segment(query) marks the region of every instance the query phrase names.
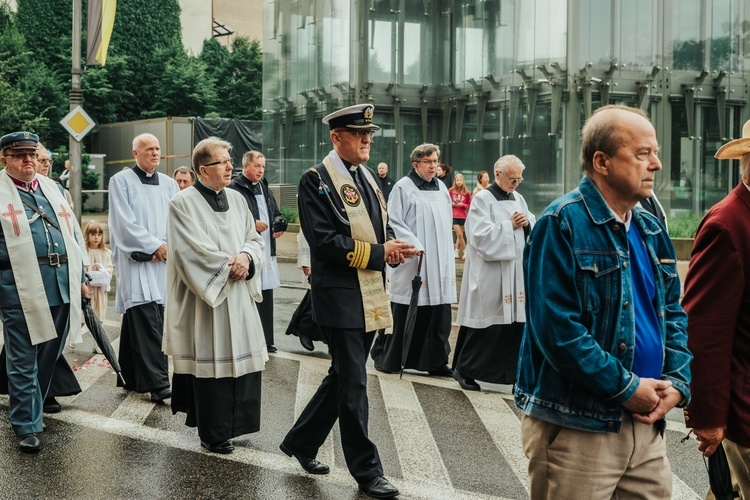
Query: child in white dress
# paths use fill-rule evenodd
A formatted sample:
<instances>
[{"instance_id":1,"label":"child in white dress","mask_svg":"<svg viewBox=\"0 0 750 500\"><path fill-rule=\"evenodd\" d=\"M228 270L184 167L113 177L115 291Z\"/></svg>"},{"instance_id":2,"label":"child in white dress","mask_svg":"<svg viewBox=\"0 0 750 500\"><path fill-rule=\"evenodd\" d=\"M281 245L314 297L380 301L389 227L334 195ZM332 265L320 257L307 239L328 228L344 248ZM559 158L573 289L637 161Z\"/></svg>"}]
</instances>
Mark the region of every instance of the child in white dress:
<instances>
[{"instance_id":1,"label":"child in white dress","mask_svg":"<svg viewBox=\"0 0 750 500\"><path fill-rule=\"evenodd\" d=\"M104 243L104 237L103 224L93 221L87 224L84 230L84 237L89 258L90 263L86 270L92 278L90 285L90 292L92 303L92 308L99 319L103 322L106 316L108 301L108 292L110 289L110 283L113 271L113 266L111 252Z\"/></svg>"}]
</instances>

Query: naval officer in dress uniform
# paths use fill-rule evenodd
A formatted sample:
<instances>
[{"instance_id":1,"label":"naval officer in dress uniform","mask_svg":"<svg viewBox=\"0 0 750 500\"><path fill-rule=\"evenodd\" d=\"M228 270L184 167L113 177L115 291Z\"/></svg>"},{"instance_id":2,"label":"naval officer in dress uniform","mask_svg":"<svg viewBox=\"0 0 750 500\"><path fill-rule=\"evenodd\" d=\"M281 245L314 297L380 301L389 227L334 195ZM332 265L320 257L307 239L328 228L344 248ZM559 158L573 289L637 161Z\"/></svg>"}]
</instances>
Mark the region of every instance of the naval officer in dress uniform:
<instances>
[{"instance_id":1,"label":"naval officer in dress uniform","mask_svg":"<svg viewBox=\"0 0 750 500\"><path fill-rule=\"evenodd\" d=\"M84 280L80 227L69 205L55 182L37 174L37 152L38 136L27 131L3 135L0 140L4 170L0 174L0 306L6 352L9 385L11 426L19 439L19 448L25 452L38 452L42 448L38 435L43 430L42 404L48 391L55 363L61 353L70 324L77 328L81 321L81 294L89 295ZM36 255L36 264L28 257Z\"/></svg>"},{"instance_id":2,"label":"naval officer in dress uniform","mask_svg":"<svg viewBox=\"0 0 750 500\"><path fill-rule=\"evenodd\" d=\"M324 160L303 174L299 186L298 204L302 229L310 246L312 315L328 340L332 364L326 377L280 446L283 452L296 458L308 473L327 474L330 468L314 459L338 418L344 455L349 470L363 492L375 498L390 498L398 495L398 490L385 477L376 446L368 437L368 406L365 363L376 331L391 326L389 299L384 286L384 265L397 265L416 253L413 246L395 239L388 225L385 200L373 172L362 164L368 160L372 134L378 127L372 123L374 105L364 104L347 107L326 116L322 122L330 126L330 137L334 148Z\"/></svg>"}]
</instances>

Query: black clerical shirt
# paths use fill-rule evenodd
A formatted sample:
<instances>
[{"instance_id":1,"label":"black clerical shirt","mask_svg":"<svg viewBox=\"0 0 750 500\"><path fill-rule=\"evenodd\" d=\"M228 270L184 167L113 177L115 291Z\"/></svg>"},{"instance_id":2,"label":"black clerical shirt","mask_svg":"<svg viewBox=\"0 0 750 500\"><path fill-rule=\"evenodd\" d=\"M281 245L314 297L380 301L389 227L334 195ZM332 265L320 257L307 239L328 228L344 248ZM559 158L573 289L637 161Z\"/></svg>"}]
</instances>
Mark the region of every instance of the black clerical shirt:
<instances>
[{"instance_id":1,"label":"black clerical shirt","mask_svg":"<svg viewBox=\"0 0 750 500\"><path fill-rule=\"evenodd\" d=\"M153 185L159 185L159 178L158 173L156 170L150 175L148 174L137 165L136 165L131 168L138 176L142 184Z\"/></svg>"}]
</instances>

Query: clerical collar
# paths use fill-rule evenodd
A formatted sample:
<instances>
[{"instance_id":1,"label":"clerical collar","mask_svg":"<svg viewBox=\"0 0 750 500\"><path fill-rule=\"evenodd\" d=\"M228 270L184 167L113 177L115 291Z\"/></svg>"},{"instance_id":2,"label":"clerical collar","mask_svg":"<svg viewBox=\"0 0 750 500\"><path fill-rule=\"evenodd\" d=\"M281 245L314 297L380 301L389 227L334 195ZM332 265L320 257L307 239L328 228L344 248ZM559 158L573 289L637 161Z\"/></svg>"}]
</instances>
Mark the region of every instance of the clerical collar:
<instances>
[{"instance_id":1,"label":"clerical collar","mask_svg":"<svg viewBox=\"0 0 750 500\"><path fill-rule=\"evenodd\" d=\"M228 212L229 206L225 189L217 191L203 184L199 178L196 183L193 185L203 197L212 209L216 212Z\"/></svg>"},{"instance_id":2,"label":"clerical collar","mask_svg":"<svg viewBox=\"0 0 750 500\"><path fill-rule=\"evenodd\" d=\"M506 192L495 182L485 188L492 193L496 200L500 201L501 200L515 200L515 197L512 192Z\"/></svg>"},{"instance_id":3,"label":"clerical collar","mask_svg":"<svg viewBox=\"0 0 750 500\"><path fill-rule=\"evenodd\" d=\"M157 172L155 170L153 173L149 174L142 169L137 164L131 168L138 176L142 183L142 184L153 185L159 185L159 177Z\"/></svg>"},{"instance_id":4,"label":"clerical collar","mask_svg":"<svg viewBox=\"0 0 750 500\"><path fill-rule=\"evenodd\" d=\"M355 165L348 161L341 158L342 162L347 169L351 172L357 171L358 165Z\"/></svg>"},{"instance_id":5,"label":"clerical collar","mask_svg":"<svg viewBox=\"0 0 750 500\"><path fill-rule=\"evenodd\" d=\"M17 188L22 191L30 193L34 193L38 189L39 185L39 181L36 177L31 180L33 181L23 181L15 178L9 175L9 176Z\"/></svg>"},{"instance_id":6,"label":"clerical collar","mask_svg":"<svg viewBox=\"0 0 750 500\"><path fill-rule=\"evenodd\" d=\"M440 187L438 183L437 175L428 181L423 178L419 175L415 169L413 169L409 172L408 176L414 183L419 190L424 190L439 191Z\"/></svg>"}]
</instances>

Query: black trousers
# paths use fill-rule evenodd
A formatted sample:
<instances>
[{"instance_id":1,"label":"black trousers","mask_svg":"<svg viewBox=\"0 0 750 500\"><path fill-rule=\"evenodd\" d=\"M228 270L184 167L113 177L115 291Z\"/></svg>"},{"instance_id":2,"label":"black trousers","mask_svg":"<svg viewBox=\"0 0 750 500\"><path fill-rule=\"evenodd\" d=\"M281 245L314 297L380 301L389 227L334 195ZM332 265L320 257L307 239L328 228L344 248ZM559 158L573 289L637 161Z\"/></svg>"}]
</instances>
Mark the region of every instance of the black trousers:
<instances>
[{"instance_id":1,"label":"black trousers","mask_svg":"<svg viewBox=\"0 0 750 500\"><path fill-rule=\"evenodd\" d=\"M119 351L119 360L122 370L122 374L126 384L122 384L118 377L117 386L137 392L155 392L169 387L168 368L168 357L162 353L162 345L164 307L156 302L151 302L129 308L123 316Z\"/></svg>"},{"instance_id":2,"label":"black trousers","mask_svg":"<svg viewBox=\"0 0 750 500\"><path fill-rule=\"evenodd\" d=\"M367 391L366 361L376 332L364 332L360 329L347 329L320 327L328 338L332 364L327 375L284 440L284 445L293 452L314 458L338 418L345 459L351 475L360 483L366 482L384 474L377 448L368 437L368 427L369 409Z\"/></svg>"},{"instance_id":3,"label":"black trousers","mask_svg":"<svg viewBox=\"0 0 750 500\"><path fill-rule=\"evenodd\" d=\"M265 340L267 346L274 345L273 305L273 289L262 290L263 301L256 304L260 318L264 333Z\"/></svg>"}]
</instances>

